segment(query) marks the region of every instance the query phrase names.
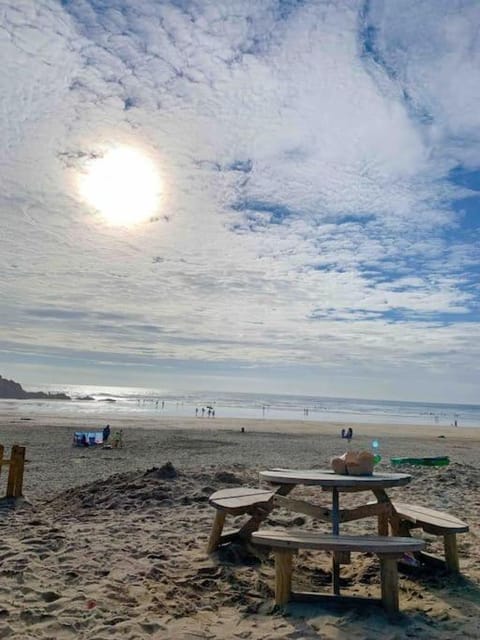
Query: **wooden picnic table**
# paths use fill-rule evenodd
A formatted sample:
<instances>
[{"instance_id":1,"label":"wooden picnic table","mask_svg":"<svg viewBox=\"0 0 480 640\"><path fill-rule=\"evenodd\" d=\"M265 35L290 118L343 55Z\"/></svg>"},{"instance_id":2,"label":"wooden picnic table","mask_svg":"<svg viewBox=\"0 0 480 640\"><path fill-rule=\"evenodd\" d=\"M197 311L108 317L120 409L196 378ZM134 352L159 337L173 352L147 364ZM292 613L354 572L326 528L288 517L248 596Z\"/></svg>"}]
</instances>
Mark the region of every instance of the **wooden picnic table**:
<instances>
[{"instance_id":1,"label":"wooden picnic table","mask_svg":"<svg viewBox=\"0 0 480 640\"><path fill-rule=\"evenodd\" d=\"M369 476L336 475L333 470L275 469L260 472L260 479L275 487L273 501L275 505L308 515L323 521L330 522L333 535L339 535L341 522L352 521L371 516L378 516L378 535L389 536L389 521L393 523L392 529L397 531L396 512L385 489L407 485L411 480L411 476L403 473L390 473L376 472ZM331 507L318 506L305 501L286 497L297 485L318 486L323 490L331 493ZM364 492L372 491L377 501L348 509L340 509L340 492ZM335 553L333 557L333 592L339 594L339 582L340 564L348 561L348 554Z\"/></svg>"}]
</instances>

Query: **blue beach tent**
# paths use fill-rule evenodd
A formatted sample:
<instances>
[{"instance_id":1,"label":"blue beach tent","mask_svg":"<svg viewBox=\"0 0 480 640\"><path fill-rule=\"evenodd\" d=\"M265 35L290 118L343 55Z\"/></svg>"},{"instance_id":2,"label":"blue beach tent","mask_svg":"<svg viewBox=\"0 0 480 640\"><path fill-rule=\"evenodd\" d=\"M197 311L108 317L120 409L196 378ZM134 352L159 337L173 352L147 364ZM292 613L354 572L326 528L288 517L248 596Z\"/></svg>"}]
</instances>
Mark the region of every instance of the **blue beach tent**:
<instances>
[{"instance_id":1,"label":"blue beach tent","mask_svg":"<svg viewBox=\"0 0 480 640\"><path fill-rule=\"evenodd\" d=\"M93 446L98 445L103 443L103 431L94 432L87 431L83 432L75 432L73 439L73 446L84 446L83 442L85 436L88 446Z\"/></svg>"}]
</instances>

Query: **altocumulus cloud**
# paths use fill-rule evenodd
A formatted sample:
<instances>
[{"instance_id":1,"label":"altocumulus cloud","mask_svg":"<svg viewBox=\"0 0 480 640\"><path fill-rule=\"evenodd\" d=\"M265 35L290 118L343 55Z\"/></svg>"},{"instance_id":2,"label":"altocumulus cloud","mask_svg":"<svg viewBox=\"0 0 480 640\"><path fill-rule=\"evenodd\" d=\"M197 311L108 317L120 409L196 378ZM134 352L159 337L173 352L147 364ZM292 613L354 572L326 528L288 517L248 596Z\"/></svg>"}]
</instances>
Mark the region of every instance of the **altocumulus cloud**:
<instances>
[{"instance_id":1,"label":"altocumulus cloud","mask_svg":"<svg viewBox=\"0 0 480 640\"><path fill-rule=\"evenodd\" d=\"M7 0L1 5L1 57L4 62L0 95L1 246L2 348L12 356L54 353L66 358L78 356L148 364L166 360L260 364L309 365L316 373L371 376L371 395L376 395L375 380L410 372L415 382L433 376L431 386L449 387L452 369L463 371L451 398L472 399L480 362L478 192L480 188L480 43L477 32L480 10L477 0L369 1L259 0L62 0ZM89 160L117 142L141 148L157 163L166 188L156 220L130 230L109 228L79 199L74 179ZM400 395L409 389L399 380Z\"/></svg>"}]
</instances>

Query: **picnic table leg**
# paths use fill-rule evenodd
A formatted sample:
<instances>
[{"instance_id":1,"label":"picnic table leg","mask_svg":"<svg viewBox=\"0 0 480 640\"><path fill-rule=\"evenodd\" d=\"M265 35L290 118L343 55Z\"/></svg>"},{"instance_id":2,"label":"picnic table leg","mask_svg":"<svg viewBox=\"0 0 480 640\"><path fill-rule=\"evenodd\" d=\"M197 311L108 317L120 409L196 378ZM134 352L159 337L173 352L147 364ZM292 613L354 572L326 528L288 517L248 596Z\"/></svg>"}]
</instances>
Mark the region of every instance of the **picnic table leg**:
<instances>
[{"instance_id":1,"label":"picnic table leg","mask_svg":"<svg viewBox=\"0 0 480 640\"><path fill-rule=\"evenodd\" d=\"M226 516L226 512L222 510L216 510L215 516L207 547L207 553L211 553L216 550L218 546L220 541Z\"/></svg>"},{"instance_id":2,"label":"picnic table leg","mask_svg":"<svg viewBox=\"0 0 480 640\"><path fill-rule=\"evenodd\" d=\"M291 592L292 565L293 553L291 550L278 549L274 551L275 559L275 603L278 605L286 605L290 598Z\"/></svg>"},{"instance_id":3,"label":"picnic table leg","mask_svg":"<svg viewBox=\"0 0 480 640\"><path fill-rule=\"evenodd\" d=\"M385 555L380 555L381 575L381 596L383 605L389 615L396 615L399 611L398 569L397 562L397 556Z\"/></svg>"},{"instance_id":4,"label":"picnic table leg","mask_svg":"<svg viewBox=\"0 0 480 640\"><path fill-rule=\"evenodd\" d=\"M460 570L458 553L457 546L456 534L444 534L444 542L445 560L448 570L454 573L458 573Z\"/></svg>"},{"instance_id":5,"label":"picnic table leg","mask_svg":"<svg viewBox=\"0 0 480 640\"><path fill-rule=\"evenodd\" d=\"M339 504L339 493L337 487L332 487L332 512L331 516L332 520L332 531L333 535L339 535L339 525L340 521ZM332 555L332 580L333 592L336 596L340 594L340 559L334 552Z\"/></svg>"}]
</instances>

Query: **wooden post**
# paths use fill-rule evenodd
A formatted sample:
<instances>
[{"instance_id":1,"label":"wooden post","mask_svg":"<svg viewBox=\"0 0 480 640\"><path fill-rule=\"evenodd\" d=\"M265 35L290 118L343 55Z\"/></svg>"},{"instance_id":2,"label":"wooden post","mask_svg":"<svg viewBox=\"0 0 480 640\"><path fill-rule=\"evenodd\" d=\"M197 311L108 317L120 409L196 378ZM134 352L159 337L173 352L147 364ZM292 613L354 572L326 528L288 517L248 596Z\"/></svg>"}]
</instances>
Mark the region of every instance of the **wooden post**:
<instances>
[{"instance_id":1,"label":"wooden post","mask_svg":"<svg viewBox=\"0 0 480 640\"><path fill-rule=\"evenodd\" d=\"M444 543L445 559L446 565L449 571L454 573L458 573L460 569L458 553L457 546L456 534L455 533L451 534L444 534Z\"/></svg>"},{"instance_id":2,"label":"wooden post","mask_svg":"<svg viewBox=\"0 0 480 640\"><path fill-rule=\"evenodd\" d=\"M292 563L293 551L282 549L277 549L274 551L275 561L275 603L278 605L285 605L289 601L291 593Z\"/></svg>"},{"instance_id":3,"label":"wooden post","mask_svg":"<svg viewBox=\"0 0 480 640\"><path fill-rule=\"evenodd\" d=\"M207 547L207 553L211 553L216 550L220 542L224 524L226 516L226 512L222 510L216 510L215 516Z\"/></svg>"},{"instance_id":4,"label":"wooden post","mask_svg":"<svg viewBox=\"0 0 480 640\"><path fill-rule=\"evenodd\" d=\"M7 492L6 496L9 497L18 498L22 496L24 470L25 454L25 448L14 444L11 449L9 472L7 484Z\"/></svg>"},{"instance_id":5,"label":"wooden post","mask_svg":"<svg viewBox=\"0 0 480 640\"><path fill-rule=\"evenodd\" d=\"M381 576L381 597L383 605L389 615L393 615L398 614L399 610L398 572L397 561L397 556L383 555L380 556Z\"/></svg>"},{"instance_id":6,"label":"wooden post","mask_svg":"<svg viewBox=\"0 0 480 640\"><path fill-rule=\"evenodd\" d=\"M15 485L16 466L15 461L13 457L13 446L12 448L10 458L9 471L7 485L6 498L10 498L14 497Z\"/></svg>"},{"instance_id":7,"label":"wooden post","mask_svg":"<svg viewBox=\"0 0 480 640\"><path fill-rule=\"evenodd\" d=\"M16 450L17 470L16 478L15 497L22 497L23 493L23 483L25 463L25 447L15 446Z\"/></svg>"}]
</instances>

